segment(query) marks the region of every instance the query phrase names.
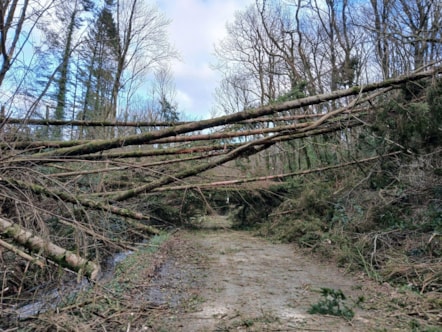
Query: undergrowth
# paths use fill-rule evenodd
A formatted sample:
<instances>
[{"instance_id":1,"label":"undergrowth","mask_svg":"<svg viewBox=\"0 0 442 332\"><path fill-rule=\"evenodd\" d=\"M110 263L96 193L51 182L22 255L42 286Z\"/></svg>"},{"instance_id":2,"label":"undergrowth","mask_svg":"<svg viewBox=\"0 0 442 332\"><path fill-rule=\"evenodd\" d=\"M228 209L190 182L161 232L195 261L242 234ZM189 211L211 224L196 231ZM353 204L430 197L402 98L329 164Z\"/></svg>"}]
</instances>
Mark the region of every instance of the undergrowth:
<instances>
[{"instance_id":1,"label":"undergrowth","mask_svg":"<svg viewBox=\"0 0 442 332\"><path fill-rule=\"evenodd\" d=\"M442 178L434 170L440 169L440 160L435 156L431 155L425 158L385 160L362 171L337 170L326 174L308 176L282 184L287 188L287 197L279 206L270 213L266 223L259 228L258 233L278 241L293 242L312 251L322 257L335 260L337 264L351 271L363 271L367 276L380 283L387 282L397 288L419 294L442 294ZM340 308L335 304L341 295L337 293L326 293L329 299L319 303L315 310L336 311ZM428 312L442 310L442 303L434 301L427 306Z\"/></svg>"},{"instance_id":2,"label":"undergrowth","mask_svg":"<svg viewBox=\"0 0 442 332\"><path fill-rule=\"evenodd\" d=\"M352 308L350 308L346 302L346 297L343 292L339 289L321 288L319 292L321 293L322 298L316 303L311 305L307 313L314 314L320 314L337 316L345 318L351 320L354 316L354 312ZM361 303L364 299L359 299L357 304Z\"/></svg>"},{"instance_id":3,"label":"undergrowth","mask_svg":"<svg viewBox=\"0 0 442 332\"><path fill-rule=\"evenodd\" d=\"M142 292L141 287L148 287L147 283L155 271L162 263L162 254L155 254L164 247L170 237L167 232L153 237L136 251L130 253L121 261L117 263L109 281L105 276L102 281L92 286L85 287L79 290L67 290L63 301L54 308L37 316L30 317L27 321L15 320L14 325L20 331L88 331L102 329L112 331L119 327L127 325L130 320L137 318L141 315L140 310L137 306L136 296ZM55 315L53 311L57 310Z\"/></svg>"}]
</instances>

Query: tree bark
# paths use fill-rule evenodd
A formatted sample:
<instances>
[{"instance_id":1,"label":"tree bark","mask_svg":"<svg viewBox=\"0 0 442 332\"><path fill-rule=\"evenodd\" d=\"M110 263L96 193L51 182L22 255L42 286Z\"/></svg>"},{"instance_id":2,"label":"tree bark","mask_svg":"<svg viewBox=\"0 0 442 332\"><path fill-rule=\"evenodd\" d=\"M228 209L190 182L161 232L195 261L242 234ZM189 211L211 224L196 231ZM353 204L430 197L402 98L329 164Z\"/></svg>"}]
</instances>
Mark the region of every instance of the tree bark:
<instances>
[{"instance_id":1,"label":"tree bark","mask_svg":"<svg viewBox=\"0 0 442 332\"><path fill-rule=\"evenodd\" d=\"M1 246L13 252L19 256L29 261L34 264L38 265L40 268L44 268L46 266L45 263L37 258L30 255L24 252L18 248L0 239L0 246Z\"/></svg>"},{"instance_id":2,"label":"tree bark","mask_svg":"<svg viewBox=\"0 0 442 332\"><path fill-rule=\"evenodd\" d=\"M83 198L75 197L69 193L48 189L39 185L26 183L18 180L2 178L0 181L2 181L19 187L28 189L37 194L44 194L50 197L74 204L78 204L91 209L105 211L109 212L113 214L137 220L149 220L151 217L144 214L115 206L92 200ZM124 220L128 223L139 230L155 235L159 234L160 232L157 228L129 220Z\"/></svg>"},{"instance_id":3,"label":"tree bark","mask_svg":"<svg viewBox=\"0 0 442 332\"><path fill-rule=\"evenodd\" d=\"M194 122L173 127L157 131L106 140L94 141L74 147L57 149L51 151L35 154L34 157L65 156L76 156L98 152L131 145L147 144L154 140L166 137L174 136L198 130L201 130L216 126L229 124L273 114L280 112L322 103L353 95L357 95L368 92L390 87L397 87L404 83L430 77L438 73L442 72L442 67L437 67L430 70L417 72L377 83L368 84L364 86L357 86L347 89L334 91L330 93L321 94L276 104L271 104L254 109L223 116L211 119ZM326 115L326 118L330 117Z\"/></svg>"},{"instance_id":4,"label":"tree bark","mask_svg":"<svg viewBox=\"0 0 442 332\"><path fill-rule=\"evenodd\" d=\"M29 231L10 221L0 217L0 231L3 235L13 239L17 243L34 252L37 252L61 266L66 267L72 270L88 276L91 280L95 280L99 277L100 271L100 267L99 265L55 244L38 236L34 235Z\"/></svg>"}]
</instances>

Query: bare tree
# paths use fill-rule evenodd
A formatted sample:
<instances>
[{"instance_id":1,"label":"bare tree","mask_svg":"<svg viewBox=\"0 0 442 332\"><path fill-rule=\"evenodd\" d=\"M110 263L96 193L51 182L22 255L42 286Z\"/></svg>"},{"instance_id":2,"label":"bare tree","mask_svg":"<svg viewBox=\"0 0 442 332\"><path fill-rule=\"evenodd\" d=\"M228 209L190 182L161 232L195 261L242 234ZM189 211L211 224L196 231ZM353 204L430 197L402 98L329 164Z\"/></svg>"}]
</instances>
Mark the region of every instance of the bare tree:
<instances>
[{"instance_id":1,"label":"bare tree","mask_svg":"<svg viewBox=\"0 0 442 332\"><path fill-rule=\"evenodd\" d=\"M17 58L17 55L21 53L32 32L42 15L53 5L54 1L49 1L42 3L39 1L26 0L22 1L16 0L0 1L0 46L1 54L0 77L0 86L2 85L7 73L13 66Z\"/></svg>"},{"instance_id":2,"label":"bare tree","mask_svg":"<svg viewBox=\"0 0 442 332\"><path fill-rule=\"evenodd\" d=\"M377 61L380 66L383 78L385 79L418 69L430 63L440 60L441 49L442 7L440 1L432 0L415 0L411 1L395 0L370 0L370 6L364 11L367 20L360 20L366 30L372 35L375 48Z\"/></svg>"},{"instance_id":3,"label":"bare tree","mask_svg":"<svg viewBox=\"0 0 442 332\"><path fill-rule=\"evenodd\" d=\"M281 59L278 49L267 38L257 10L255 6L251 5L243 11L237 13L233 22L229 23L227 26L228 37L221 42L215 51L217 56L218 62L216 66L224 75L224 84L230 84L232 91L242 89L242 93L235 93L236 97L243 93L243 100L247 100L248 105L242 105L242 107L248 107L266 104L275 99L279 92L283 84L282 80L286 78L283 72ZM247 98L244 98L247 93Z\"/></svg>"},{"instance_id":4,"label":"bare tree","mask_svg":"<svg viewBox=\"0 0 442 332\"><path fill-rule=\"evenodd\" d=\"M116 119L119 98L122 91L138 79L143 78L147 71L169 60L175 56L175 52L169 43L166 33L166 29L170 21L162 15L157 7L153 5L149 5L142 1L138 0L119 0L116 4L116 25L120 40L117 46L116 55L117 65L112 88L112 95L110 112L107 116L108 119Z\"/></svg>"},{"instance_id":5,"label":"bare tree","mask_svg":"<svg viewBox=\"0 0 442 332\"><path fill-rule=\"evenodd\" d=\"M440 1L432 0L415 0L409 1L399 0L397 4L397 21L395 31L403 41L405 45L409 45L409 50L407 53L412 61L410 70L415 70L422 67L430 61L437 59L437 50L442 42L441 37L442 19L441 15L442 5Z\"/></svg>"},{"instance_id":6,"label":"bare tree","mask_svg":"<svg viewBox=\"0 0 442 332\"><path fill-rule=\"evenodd\" d=\"M0 85L2 84L7 72L9 71L12 65L16 49L19 45L19 39L24 26L25 21L29 4L29 1L25 1L22 6L21 11L17 17L16 15L16 11L20 10L20 5L18 0L12 1L2 1L0 4L0 45L2 57L2 64L0 70ZM8 33L12 33L12 41L8 40Z\"/></svg>"}]
</instances>

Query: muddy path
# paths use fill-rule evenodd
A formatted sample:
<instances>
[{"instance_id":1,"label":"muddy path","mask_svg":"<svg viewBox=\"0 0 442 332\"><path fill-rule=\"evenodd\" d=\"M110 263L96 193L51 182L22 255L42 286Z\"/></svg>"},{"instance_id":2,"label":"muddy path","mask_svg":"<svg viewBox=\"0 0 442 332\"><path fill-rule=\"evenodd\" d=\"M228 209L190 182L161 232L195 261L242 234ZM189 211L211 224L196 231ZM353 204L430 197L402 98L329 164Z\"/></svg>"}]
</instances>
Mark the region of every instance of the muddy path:
<instances>
[{"instance_id":1,"label":"muddy path","mask_svg":"<svg viewBox=\"0 0 442 332\"><path fill-rule=\"evenodd\" d=\"M245 231L236 231L229 228L224 217L213 216L202 222L199 230L180 230L171 235L162 235L152 239L144 248L130 254L116 264L113 274L82 290L65 291L64 305L27 316L23 319L15 318L16 326L20 331L147 331L158 332L285 331L439 331L439 329L415 329L429 320L421 309L424 297L414 292L405 292L385 284L380 285L361 274L351 275L336 267L334 262L322 260L292 244L274 243ZM343 293L346 297L345 301L339 301L340 309L353 315L345 317L328 314L311 314L308 309L322 301L330 305L332 297L324 298L320 292L321 288Z\"/></svg>"},{"instance_id":2,"label":"muddy path","mask_svg":"<svg viewBox=\"0 0 442 332\"><path fill-rule=\"evenodd\" d=\"M165 306L157 316L141 328L152 331L342 331L405 330L386 312L379 295L388 296L389 289L373 288L371 284L362 277L358 278L348 276L328 262L321 262L290 244L276 244L254 236L248 232L233 231L225 228L215 230L204 230L193 232L180 232L176 237L175 243L170 246L167 254L168 258L151 283L148 300L155 305ZM319 292L321 288L340 290L347 296L345 303L356 313L352 319L328 315L308 314L308 308L323 298ZM362 305L354 305L360 298L364 298Z\"/></svg>"}]
</instances>

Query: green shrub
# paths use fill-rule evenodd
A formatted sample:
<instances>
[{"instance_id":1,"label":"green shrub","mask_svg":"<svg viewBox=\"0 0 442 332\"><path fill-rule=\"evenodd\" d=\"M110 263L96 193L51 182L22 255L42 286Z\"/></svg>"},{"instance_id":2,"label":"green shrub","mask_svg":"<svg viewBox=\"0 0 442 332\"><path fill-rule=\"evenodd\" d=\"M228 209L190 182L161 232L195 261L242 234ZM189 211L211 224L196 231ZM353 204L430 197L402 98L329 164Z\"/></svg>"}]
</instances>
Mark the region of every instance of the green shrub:
<instances>
[{"instance_id":1,"label":"green shrub","mask_svg":"<svg viewBox=\"0 0 442 332\"><path fill-rule=\"evenodd\" d=\"M322 296L321 300L315 304L312 304L307 313L314 314L318 314L331 315L343 317L350 320L354 317L354 311L347 306L345 302L346 298L342 290L338 290L327 288L321 288L320 292Z\"/></svg>"},{"instance_id":2,"label":"green shrub","mask_svg":"<svg viewBox=\"0 0 442 332\"><path fill-rule=\"evenodd\" d=\"M388 205L384 206L381 206L374 209L373 219L379 228L384 229L414 229L415 226L409 216L410 212L406 206L396 205Z\"/></svg>"}]
</instances>

